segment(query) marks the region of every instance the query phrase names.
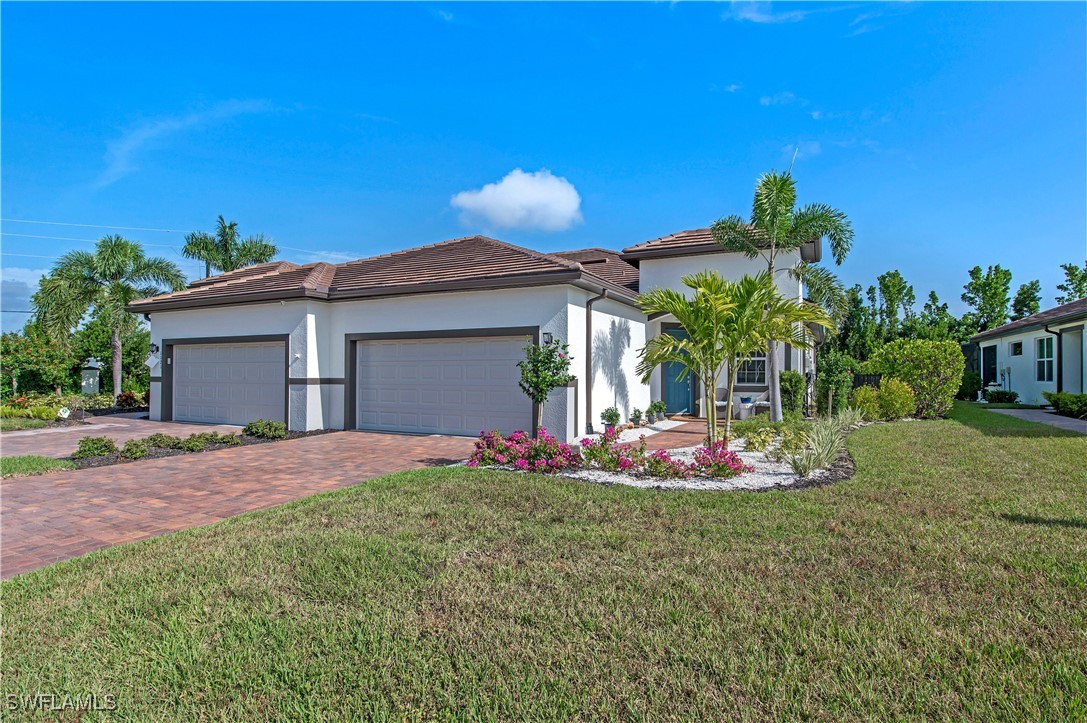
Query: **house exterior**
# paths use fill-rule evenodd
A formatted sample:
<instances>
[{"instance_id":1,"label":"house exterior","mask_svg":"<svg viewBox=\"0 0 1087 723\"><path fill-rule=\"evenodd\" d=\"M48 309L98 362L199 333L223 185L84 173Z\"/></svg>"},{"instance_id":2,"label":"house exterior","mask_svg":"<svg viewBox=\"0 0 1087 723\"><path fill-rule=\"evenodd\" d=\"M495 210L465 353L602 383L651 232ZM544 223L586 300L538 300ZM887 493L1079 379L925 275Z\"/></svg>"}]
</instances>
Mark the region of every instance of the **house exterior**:
<instances>
[{"instance_id":1,"label":"house exterior","mask_svg":"<svg viewBox=\"0 0 1087 723\"><path fill-rule=\"evenodd\" d=\"M635 374L638 353L650 335L669 332L669 319L647 319L635 303L639 290L659 286L681 287L680 276L710 267L733 279L760 270L756 262L714 246L705 228L633 246L621 253L599 248L545 254L482 236L472 236L340 264L275 262L252 266L194 282L186 289L134 302L128 310L146 315L151 331L151 419L240 424L259 418L283 420L291 430L354 429L411 433L476 435L485 428L507 431L545 426L560 439L574 440L596 425L603 408L617 406L625 420L633 408L645 409L652 399L668 398L673 411L697 411L679 399L674 370L659 370L647 386ZM524 346L553 338L569 344L575 383L553 392L541 414L517 386ZM794 350L782 349L783 368L802 368L809 362ZM745 374L748 388L767 388L757 360ZM800 286L782 279L782 291L799 297Z\"/></svg>"},{"instance_id":2,"label":"house exterior","mask_svg":"<svg viewBox=\"0 0 1087 723\"><path fill-rule=\"evenodd\" d=\"M1083 364L1087 356L1087 299L1081 299L1046 310L977 334L970 340L979 346L977 370L985 386L994 385L1019 394L1019 401L1028 404L1047 404L1042 392L1058 392L1083 393L1087 386L1087 365Z\"/></svg>"}]
</instances>

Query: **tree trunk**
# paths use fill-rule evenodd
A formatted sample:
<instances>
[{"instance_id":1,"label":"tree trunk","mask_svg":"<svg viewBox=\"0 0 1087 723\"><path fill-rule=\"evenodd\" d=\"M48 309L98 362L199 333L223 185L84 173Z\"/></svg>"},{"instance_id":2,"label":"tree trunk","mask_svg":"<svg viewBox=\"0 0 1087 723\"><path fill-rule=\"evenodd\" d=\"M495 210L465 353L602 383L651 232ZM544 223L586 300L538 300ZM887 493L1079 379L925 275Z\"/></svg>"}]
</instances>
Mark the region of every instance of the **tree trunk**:
<instances>
[{"instance_id":1,"label":"tree trunk","mask_svg":"<svg viewBox=\"0 0 1087 723\"><path fill-rule=\"evenodd\" d=\"M121 388L122 364L122 344L120 335L117 329L112 329L111 334L112 364L113 388L112 393L114 406L116 406L117 398L120 393Z\"/></svg>"},{"instance_id":2,"label":"tree trunk","mask_svg":"<svg viewBox=\"0 0 1087 723\"><path fill-rule=\"evenodd\" d=\"M12 391L14 397L17 392L17 373L13 372L11 375L12 385Z\"/></svg>"},{"instance_id":3,"label":"tree trunk","mask_svg":"<svg viewBox=\"0 0 1087 723\"><path fill-rule=\"evenodd\" d=\"M777 346L776 342L771 341L768 345L767 368L766 366L767 380L769 389L770 413L772 422L780 422L783 418L780 391L780 379L777 368L776 351Z\"/></svg>"},{"instance_id":4,"label":"tree trunk","mask_svg":"<svg viewBox=\"0 0 1087 723\"><path fill-rule=\"evenodd\" d=\"M726 449L728 449L731 441L731 423L733 415L733 396L738 364L734 363L730 363L729 381L726 402L725 442Z\"/></svg>"},{"instance_id":5,"label":"tree trunk","mask_svg":"<svg viewBox=\"0 0 1087 723\"><path fill-rule=\"evenodd\" d=\"M209 261L205 261L205 278L209 278L211 275L211 265Z\"/></svg>"}]
</instances>

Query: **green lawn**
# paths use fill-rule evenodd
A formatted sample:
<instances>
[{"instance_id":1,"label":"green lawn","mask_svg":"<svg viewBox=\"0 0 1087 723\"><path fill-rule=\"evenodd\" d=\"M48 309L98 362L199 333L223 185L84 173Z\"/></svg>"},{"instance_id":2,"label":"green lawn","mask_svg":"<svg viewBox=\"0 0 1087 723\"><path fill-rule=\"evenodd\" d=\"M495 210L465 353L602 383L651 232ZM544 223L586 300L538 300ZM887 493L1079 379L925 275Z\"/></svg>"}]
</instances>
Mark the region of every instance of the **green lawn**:
<instances>
[{"instance_id":1,"label":"green lawn","mask_svg":"<svg viewBox=\"0 0 1087 723\"><path fill-rule=\"evenodd\" d=\"M197 530L107 550L4 582L3 693L114 694L124 718L266 720L450 718L815 719L899 718L1049 720L1087 718L1087 438L960 404L953 420L869 426L848 438L858 469L855 479L834 486L788 493L662 493L463 469L438 469L402 474Z\"/></svg>"},{"instance_id":2,"label":"green lawn","mask_svg":"<svg viewBox=\"0 0 1087 723\"><path fill-rule=\"evenodd\" d=\"M11 418L0 418L0 431L16 431L42 428L48 425L46 420L18 417Z\"/></svg>"},{"instance_id":3,"label":"green lawn","mask_svg":"<svg viewBox=\"0 0 1087 723\"><path fill-rule=\"evenodd\" d=\"M67 460L56 459L35 455L0 457L0 477L5 477L40 474L60 469L73 469L75 465Z\"/></svg>"}]
</instances>

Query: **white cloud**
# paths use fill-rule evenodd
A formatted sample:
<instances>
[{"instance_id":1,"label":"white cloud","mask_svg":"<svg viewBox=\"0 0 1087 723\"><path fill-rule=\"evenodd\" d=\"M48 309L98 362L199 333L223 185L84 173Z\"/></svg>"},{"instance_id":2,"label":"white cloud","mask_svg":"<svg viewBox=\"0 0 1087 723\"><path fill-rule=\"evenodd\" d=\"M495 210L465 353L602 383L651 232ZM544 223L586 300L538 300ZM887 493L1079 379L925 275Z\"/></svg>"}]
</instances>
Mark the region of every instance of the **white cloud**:
<instances>
[{"instance_id":1,"label":"white cloud","mask_svg":"<svg viewBox=\"0 0 1087 723\"><path fill-rule=\"evenodd\" d=\"M264 101L244 101L232 100L218 104L207 110L176 117L165 117L143 123L125 133L118 139L107 144L106 167L96 180L93 186L100 188L107 186L139 169L136 159L137 155L151 142L185 130L225 120L243 114L270 111L270 104Z\"/></svg>"},{"instance_id":2,"label":"white cloud","mask_svg":"<svg viewBox=\"0 0 1087 723\"><path fill-rule=\"evenodd\" d=\"M799 141L798 143L792 144L788 144L782 147L781 151L784 156L790 159L795 155L796 159L799 160L812 158L821 154L822 148L820 141Z\"/></svg>"},{"instance_id":3,"label":"white cloud","mask_svg":"<svg viewBox=\"0 0 1087 723\"><path fill-rule=\"evenodd\" d=\"M454 15L450 12L443 10L439 9L435 11L438 17L446 22L452 22L454 19Z\"/></svg>"},{"instance_id":4,"label":"white cloud","mask_svg":"<svg viewBox=\"0 0 1087 723\"><path fill-rule=\"evenodd\" d=\"M529 174L518 168L512 171L497 183L487 184L480 189L460 192L451 198L451 205L462 210L461 221L468 226L479 219L496 228L521 228L554 231L564 230L582 221L580 209L581 198L574 186L565 178L553 175L547 168Z\"/></svg>"},{"instance_id":5,"label":"white cloud","mask_svg":"<svg viewBox=\"0 0 1087 723\"><path fill-rule=\"evenodd\" d=\"M711 92L716 92L735 93L742 89L742 84L736 83L721 85L715 84L711 84L710 87Z\"/></svg>"},{"instance_id":6,"label":"white cloud","mask_svg":"<svg viewBox=\"0 0 1087 723\"><path fill-rule=\"evenodd\" d=\"M787 105L792 103L797 100L795 94L790 91L783 91L770 96L762 96L759 101L761 106L782 105Z\"/></svg>"},{"instance_id":7,"label":"white cloud","mask_svg":"<svg viewBox=\"0 0 1087 723\"><path fill-rule=\"evenodd\" d=\"M731 2L729 9L722 14L722 19L761 24L775 24L799 22L806 18L811 12L806 10L793 10L782 12L774 12L771 8L771 2Z\"/></svg>"}]
</instances>

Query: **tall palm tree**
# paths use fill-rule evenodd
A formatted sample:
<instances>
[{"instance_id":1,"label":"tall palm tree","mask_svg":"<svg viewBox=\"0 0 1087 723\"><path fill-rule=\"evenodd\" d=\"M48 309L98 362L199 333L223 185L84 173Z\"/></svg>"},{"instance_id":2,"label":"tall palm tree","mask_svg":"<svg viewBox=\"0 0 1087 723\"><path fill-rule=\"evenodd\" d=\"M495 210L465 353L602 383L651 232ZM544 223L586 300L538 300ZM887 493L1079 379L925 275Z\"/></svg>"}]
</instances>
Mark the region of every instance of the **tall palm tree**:
<instances>
[{"instance_id":1,"label":"tall palm tree","mask_svg":"<svg viewBox=\"0 0 1087 723\"><path fill-rule=\"evenodd\" d=\"M714 396L717 381L729 354L721 342L733 303L728 292L728 283L715 271L703 271L683 277L681 282L695 293L689 298L675 289L654 289L638 296L638 303L645 314L671 314L687 332L690 338L680 339L664 333L650 339L639 353L640 359L636 371L647 384L655 368L667 362L675 362L681 365L680 379L693 372L701 379L705 387L704 402L707 418L708 439L711 443L717 440L716 411Z\"/></svg>"},{"instance_id":2,"label":"tall palm tree","mask_svg":"<svg viewBox=\"0 0 1087 723\"><path fill-rule=\"evenodd\" d=\"M270 262L279 251L272 241L259 234L239 240L236 222L226 222L223 216L219 214L217 230L214 235L203 232L195 232L188 234L182 252L185 257L205 262L205 278L210 276L213 269L222 272L229 272L248 265Z\"/></svg>"},{"instance_id":3,"label":"tall palm tree","mask_svg":"<svg viewBox=\"0 0 1087 723\"><path fill-rule=\"evenodd\" d=\"M138 317L126 311L126 306L135 300L183 288L186 283L181 270L171 261L158 257L146 257L141 246L118 235L102 237L96 244L94 252L80 251L68 252L58 260L48 276L43 278L32 300L36 320L57 342L66 343L73 331L90 310L105 318L110 326L114 400L121 391L122 348L121 337L139 325Z\"/></svg>"},{"instance_id":4,"label":"tall palm tree","mask_svg":"<svg viewBox=\"0 0 1087 723\"><path fill-rule=\"evenodd\" d=\"M742 364L766 348L769 342L788 343L797 348L806 349L812 347L813 339L808 324L832 327L833 323L827 312L818 305L783 296L777 289L768 273L764 272L754 277L744 276L739 282L727 282L727 293L732 305L721 338L721 343L727 352L728 382L726 400L725 441L726 447L731 439L732 402L738 370Z\"/></svg>"},{"instance_id":5,"label":"tall palm tree","mask_svg":"<svg viewBox=\"0 0 1087 723\"><path fill-rule=\"evenodd\" d=\"M751 258L761 257L766 261L768 275L776 280L778 273L787 273L806 287L809 298L838 316L844 309L846 298L844 288L839 279L827 269L802 261L783 269L778 269L778 256L799 250L804 244L827 238L835 263L840 265L851 249L854 235L851 223L843 212L825 204L815 203L796 208L796 186L790 172L771 171L760 177L756 185L751 217L748 221L737 215L727 216L714 223L712 229L713 239L726 249L742 253ZM776 341L768 344L767 367L772 419L779 422L782 417L779 373L776 357Z\"/></svg>"}]
</instances>

